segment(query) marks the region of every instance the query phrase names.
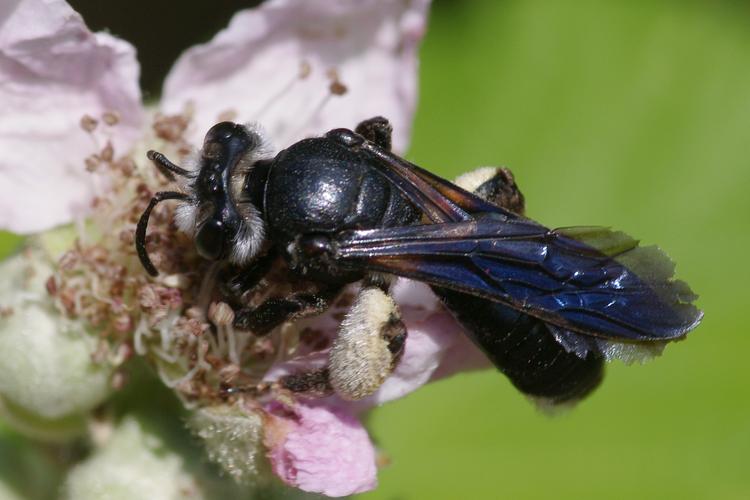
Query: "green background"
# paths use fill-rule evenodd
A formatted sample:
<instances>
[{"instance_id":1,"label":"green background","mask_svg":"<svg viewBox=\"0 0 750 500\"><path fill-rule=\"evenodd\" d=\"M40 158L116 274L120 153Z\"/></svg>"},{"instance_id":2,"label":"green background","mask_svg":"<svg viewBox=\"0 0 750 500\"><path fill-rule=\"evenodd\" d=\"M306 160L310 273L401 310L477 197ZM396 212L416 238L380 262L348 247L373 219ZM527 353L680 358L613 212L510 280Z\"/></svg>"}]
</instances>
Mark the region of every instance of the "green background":
<instances>
[{"instance_id":1,"label":"green background","mask_svg":"<svg viewBox=\"0 0 750 500\"><path fill-rule=\"evenodd\" d=\"M380 488L363 499L480 498L750 498L750 417L748 312L750 184L750 12L743 2L658 0L480 1L445 0L436 2L422 53L421 96L409 158L448 177L480 165L511 166L527 199L528 215L551 226L599 224L619 228L665 249L678 264L677 271L701 296L698 304L707 312L703 324L685 341L669 346L663 357L645 365L611 364L602 388L573 411L553 418L540 414L498 374L491 371L461 375L427 387L406 398L374 411L369 422L377 442L393 462L380 473ZM8 252L18 240L1 234L0 252Z\"/></svg>"}]
</instances>

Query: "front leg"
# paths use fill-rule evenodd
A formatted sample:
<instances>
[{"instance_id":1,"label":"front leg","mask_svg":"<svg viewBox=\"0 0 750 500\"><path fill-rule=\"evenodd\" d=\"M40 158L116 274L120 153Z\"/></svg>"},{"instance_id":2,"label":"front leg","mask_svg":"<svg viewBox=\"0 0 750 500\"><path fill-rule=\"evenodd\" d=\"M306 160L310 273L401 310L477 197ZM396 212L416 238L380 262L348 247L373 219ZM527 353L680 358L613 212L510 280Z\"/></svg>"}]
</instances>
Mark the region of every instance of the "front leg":
<instances>
[{"instance_id":1,"label":"front leg","mask_svg":"<svg viewBox=\"0 0 750 500\"><path fill-rule=\"evenodd\" d=\"M327 309L331 302L341 290L342 285L301 284L305 290L293 291L286 290L284 297L274 296L252 307L245 305L235 310L234 328L245 331L250 331L257 336L265 335L285 322L322 313ZM273 283L277 279L289 280L288 270L276 250L272 249L251 266L243 269L228 268L220 279L223 293L240 304L247 304L251 299L247 296L255 293L266 294L270 285L273 294ZM277 290L276 295L281 294Z\"/></svg>"},{"instance_id":2,"label":"front leg","mask_svg":"<svg viewBox=\"0 0 750 500\"><path fill-rule=\"evenodd\" d=\"M276 297L268 299L253 309L248 307L239 309L235 314L234 327L240 330L250 331L257 336L265 335L285 322L319 314L327 310L331 302L341 290L341 286L323 286L313 291L294 293L285 297Z\"/></svg>"},{"instance_id":3,"label":"front leg","mask_svg":"<svg viewBox=\"0 0 750 500\"><path fill-rule=\"evenodd\" d=\"M266 253L255 260L251 265L240 268L235 266L227 266L221 272L218 279L220 284L220 289L224 296L233 300L240 300L247 293L251 292L262 285L263 282L271 272L273 266L279 257L277 252L272 248Z\"/></svg>"}]
</instances>

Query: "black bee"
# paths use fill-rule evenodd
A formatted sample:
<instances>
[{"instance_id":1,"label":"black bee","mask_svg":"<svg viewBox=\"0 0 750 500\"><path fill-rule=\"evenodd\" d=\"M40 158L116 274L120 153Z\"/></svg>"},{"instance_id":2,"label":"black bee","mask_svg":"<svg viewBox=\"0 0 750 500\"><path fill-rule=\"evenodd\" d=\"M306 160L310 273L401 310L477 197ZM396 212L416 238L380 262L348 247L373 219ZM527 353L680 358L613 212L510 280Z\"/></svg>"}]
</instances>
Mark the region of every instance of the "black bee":
<instances>
[{"instance_id":1,"label":"black bee","mask_svg":"<svg viewBox=\"0 0 750 500\"><path fill-rule=\"evenodd\" d=\"M328 393L334 391L346 399L359 399L375 391L399 359L407 334L396 305L387 292L393 275L428 283L476 343L521 392L552 404L579 400L597 386L603 375L604 359L620 352L641 348L657 350L667 342L680 339L697 326L703 315L692 303L697 297L684 282L673 279L673 263L657 247L640 247L630 236L598 227L577 227L551 230L523 216L523 198L507 169L486 169L464 183L473 193L390 153L391 129L386 119L379 117L362 122L355 130L335 129L321 137L302 140L272 156L259 129L224 121L208 131L196 168L188 171L173 164L158 152L148 155L166 174L187 178L186 193L157 192L138 224L135 244L142 263L152 276L157 273L146 252L145 237L150 212L160 200L178 199L177 225L193 235L200 256L229 263L235 273L225 277L226 288L237 296L256 285L276 261L281 260L289 271L284 279L308 283L305 290L237 310L235 326L261 335L290 319L324 311L346 284L362 280L363 285L332 346L327 369L287 376L280 384L293 391Z\"/></svg>"}]
</instances>

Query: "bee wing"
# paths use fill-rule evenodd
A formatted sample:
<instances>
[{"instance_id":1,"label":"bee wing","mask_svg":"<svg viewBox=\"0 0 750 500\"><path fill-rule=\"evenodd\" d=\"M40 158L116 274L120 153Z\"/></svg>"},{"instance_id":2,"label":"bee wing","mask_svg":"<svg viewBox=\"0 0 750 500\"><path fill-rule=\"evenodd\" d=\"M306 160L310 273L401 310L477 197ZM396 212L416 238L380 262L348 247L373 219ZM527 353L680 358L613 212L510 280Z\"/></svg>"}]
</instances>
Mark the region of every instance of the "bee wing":
<instances>
[{"instance_id":1,"label":"bee wing","mask_svg":"<svg viewBox=\"0 0 750 500\"><path fill-rule=\"evenodd\" d=\"M370 142L366 142L360 147L368 156L372 165L394 185L428 217L435 223L464 221L473 219L474 214L491 213L506 219L517 219L518 215L493 204L418 166Z\"/></svg>"},{"instance_id":2,"label":"bee wing","mask_svg":"<svg viewBox=\"0 0 750 500\"><path fill-rule=\"evenodd\" d=\"M635 240L623 233L596 227L580 227L551 230L533 221L518 217L510 219L503 214L486 213L464 221L391 228L341 232L335 240L336 262L402 276L499 302L561 328L576 332L615 340L634 341L672 340L683 336L700 322L702 314L692 303L697 297L684 282L673 279L674 265L662 251L655 247L639 247Z\"/></svg>"}]
</instances>

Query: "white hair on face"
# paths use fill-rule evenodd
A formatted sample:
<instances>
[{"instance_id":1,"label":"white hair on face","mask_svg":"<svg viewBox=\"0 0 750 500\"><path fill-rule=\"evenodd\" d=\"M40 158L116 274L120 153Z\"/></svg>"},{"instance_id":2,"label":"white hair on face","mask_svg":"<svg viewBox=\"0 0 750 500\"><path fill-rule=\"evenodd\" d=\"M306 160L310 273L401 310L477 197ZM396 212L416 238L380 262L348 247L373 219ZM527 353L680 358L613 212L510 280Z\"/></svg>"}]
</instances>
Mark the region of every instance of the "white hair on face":
<instances>
[{"instance_id":1,"label":"white hair on face","mask_svg":"<svg viewBox=\"0 0 750 500\"><path fill-rule=\"evenodd\" d=\"M242 215L243 219L238 230L233 239L233 244L229 259L230 262L237 265L242 265L250 261L258 254L262 247L265 237L265 225L256 208L249 203L243 205Z\"/></svg>"},{"instance_id":2,"label":"white hair on face","mask_svg":"<svg viewBox=\"0 0 750 500\"><path fill-rule=\"evenodd\" d=\"M257 159L273 157L276 152L269 135L265 128L258 122L248 122L242 125L250 135L255 136L258 140L257 145L253 148L253 152L256 158Z\"/></svg>"},{"instance_id":3,"label":"white hair on face","mask_svg":"<svg viewBox=\"0 0 750 500\"><path fill-rule=\"evenodd\" d=\"M258 210L246 197L243 190L246 177L257 160L273 158L274 150L263 127L256 122L242 125L253 140L253 144L232 168L232 176L230 180L230 192L226 194L231 197L241 218L240 226L232 241L232 248L228 261L238 265L245 264L257 255L263 244L265 237L265 224ZM195 195L195 182L203 161L203 150L193 150L183 162L183 167L196 175L185 178L179 178L178 181L185 192L192 193L191 199L178 205L175 212L175 222L180 230L191 236L195 235L197 228L205 219L207 206L201 204Z\"/></svg>"},{"instance_id":4,"label":"white hair on face","mask_svg":"<svg viewBox=\"0 0 750 500\"><path fill-rule=\"evenodd\" d=\"M191 148L191 150L186 156L182 162L181 167L186 170L192 173L197 174L201 166L202 154L202 149ZM184 183L190 180L183 177L179 177L178 180L182 179Z\"/></svg>"},{"instance_id":5,"label":"white hair on face","mask_svg":"<svg viewBox=\"0 0 750 500\"><path fill-rule=\"evenodd\" d=\"M274 158L274 149L264 128L259 123L253 122L241 125L252 139L253 144L238 161L233 168L232 173L231 190L236 200L240 200L242 187L246 176L258 160Z\"/></svg>"},{"instance_id":6,"label":"white hair on face","mask_svg":"<svg viewBox=\"0 0 750 500\"><path fill-rule=\"evenodd\" d=\"M195 192L194 183L201 165L202 156L201 151L193 149L185 158L181 163L181 167L189 172L189 176L175 176L174 180L182 191L191 195L189 201L180 201L175 210L175 223L180 230L191 236L195 234L199 213L199 205L194 195Z\"/></svg>"},{"instance_id":7,"label":"white hair on face","mask_svg":"<svg viewBox=\"0 0 750 500\"><path fill-rule=\"evenodd\" d=\"M190 236L194 236L196 229L199 207L197 202L192 197L190 201L179 203L175 210L175 222L178 228Z\"/></svg>"},{"instance_id":8,"label":"white hair on face","mask_svg":"<svg viewBox=\"0 0 750 500\"><path fill-rule=\"evenodd\" d=\"M263 127L257 123L248 123L243 125L249 135L254 138L254 146L249 148L233 168L230 184L230 193L242 220L239 228L233 239L233 244L229 259L233 264L242 265L253 259L261 249L265 238L265 224L258 210L247 198L243 190L246 177L257 161L272 158L274 150Z\"/></svg>"}]
</instances>

